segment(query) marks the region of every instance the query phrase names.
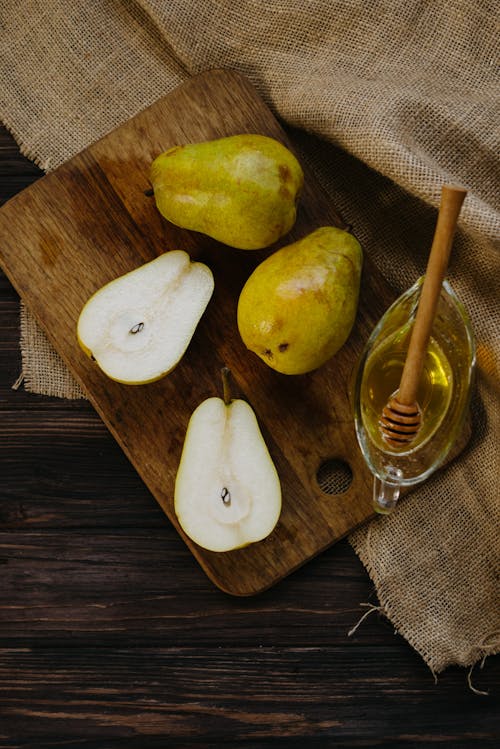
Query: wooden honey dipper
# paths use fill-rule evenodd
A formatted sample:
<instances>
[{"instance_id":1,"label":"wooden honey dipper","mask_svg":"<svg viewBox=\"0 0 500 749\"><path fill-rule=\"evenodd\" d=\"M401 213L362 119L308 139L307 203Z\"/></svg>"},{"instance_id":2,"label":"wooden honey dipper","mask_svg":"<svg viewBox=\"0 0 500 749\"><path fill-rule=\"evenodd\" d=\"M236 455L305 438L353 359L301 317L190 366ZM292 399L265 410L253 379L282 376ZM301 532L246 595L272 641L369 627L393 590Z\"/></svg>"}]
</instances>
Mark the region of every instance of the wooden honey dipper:
<instances>
[{"instance_id":1,"label":"wooden honey dipper","mask_svg":"<svg viewBox=\"0 0 500 749\"><path fill-rule=\"evenodd\" d=\"M438 218L423 284L399 388L384 407L379 423L384 440L389 444L396 447L402 447L414 440L422 424L422 414L417 401L417 393L424 365L428 345L442 287L449 260L454 233L461 207L467 192L464 188L444 184L442 190Z\"/></svg>"}]
</instances>

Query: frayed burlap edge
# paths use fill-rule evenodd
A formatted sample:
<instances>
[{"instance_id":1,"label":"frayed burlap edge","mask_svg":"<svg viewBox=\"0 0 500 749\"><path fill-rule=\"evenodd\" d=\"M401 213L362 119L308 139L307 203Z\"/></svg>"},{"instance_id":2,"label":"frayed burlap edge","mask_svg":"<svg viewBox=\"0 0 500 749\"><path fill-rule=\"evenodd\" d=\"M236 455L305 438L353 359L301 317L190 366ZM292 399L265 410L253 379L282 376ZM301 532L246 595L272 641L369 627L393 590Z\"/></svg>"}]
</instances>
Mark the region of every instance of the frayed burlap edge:
<instances>
[{"instance_id":1,"label":"frayed burlap edge","mask_svg":"<svg viewBox=\"0 0 500 749\"><path fill-rule=\"evenodd\" d=\"M7 116L3 112L1 119L1 123L13 138L15 140L21 154L23 156L35 164L39 168L45 172L50 172L50 158L43 159L39 158L35 151L28 146L26 144L15 127L9 120Z\"/></svg>"},{"instance_id":2,"label":"frayed burlap edge","mask_svg":"<svg viewBox=\"0 0 500 749\"><path fill-rule=\"evenodd\" d=\"M21 301L20 318L20 343L22 362L22 372L13 387L19 386L23 382L25 391L38 394L42 391L44 395L73 400L86 398L85 394L70 373L60 356L54 349L26 306Z\"/></svg>"},{"instance_id":3,"label":"frayed burlap edge","mask_svg":"<svg viewBox=\"0 0 500 749\"><path fill-rule=\"evenodd\" d=\"M429 668L436 683L438 674L446 670L447 664L438 669L431 656L422 649L421 645L413 635L411 630L399 616L397 608L392 605L392 597L390 592L383 591L384 602L382 603L378 596L378 604L363 603L359 605L367 610L349 632L347 636L352 636L367 617L376 611L390 621L395 633L403 637L419 654ZM384 517L374 519L360 529L349 536L349 542L366 569L377 593L383 586L383 582L372 557L370 543L372 530L375 524L384 522ZM469 669L467 680L471 691L485 696L489 693L473 688L471 681L472 668L480 661L482 667L486 658L500 653L500 631L494 631L485 635L465 662L458 665Z\"/></svg>"}]
</instances>

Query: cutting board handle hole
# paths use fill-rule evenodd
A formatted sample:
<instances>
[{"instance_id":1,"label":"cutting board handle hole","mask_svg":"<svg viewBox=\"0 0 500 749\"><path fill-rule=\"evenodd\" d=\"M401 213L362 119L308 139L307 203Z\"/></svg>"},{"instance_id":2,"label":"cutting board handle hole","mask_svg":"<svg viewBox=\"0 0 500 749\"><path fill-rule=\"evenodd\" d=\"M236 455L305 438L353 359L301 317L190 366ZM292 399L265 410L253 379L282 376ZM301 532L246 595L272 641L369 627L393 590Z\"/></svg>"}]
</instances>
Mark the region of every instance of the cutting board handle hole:
<instances>
[{"instance_id":1,"label":"cutting board handle hole","mask_svg":"<svg viewBox=\"0 0 500 749\"><path fill-rule=\"evenodd\" d=\"M335 458L330 458L321 463L316 474L316 479L319 487L323 493L330 495L335 495L344 494L349 488L353 479L352 471L348 463L341 459Z\"/></svg>"}]
</instances>

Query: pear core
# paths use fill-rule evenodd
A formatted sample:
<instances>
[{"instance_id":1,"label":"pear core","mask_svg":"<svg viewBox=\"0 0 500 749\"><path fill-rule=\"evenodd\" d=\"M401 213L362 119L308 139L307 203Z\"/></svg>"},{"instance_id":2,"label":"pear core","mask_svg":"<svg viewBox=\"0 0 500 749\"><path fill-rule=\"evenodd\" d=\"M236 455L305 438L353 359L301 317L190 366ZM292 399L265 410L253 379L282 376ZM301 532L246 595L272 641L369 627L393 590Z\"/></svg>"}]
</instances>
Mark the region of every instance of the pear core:
<instances>
[{"instance_id":1,"label":"pear core","mask_svg":"<svg viewBox=\"0 0 500 749\"><path fill-rule=\"evenodd\" d=\"M360 244L350 232L327 226L320 228L298 241L280 249L258 265L245 284L239 297L237 314L238 328L244 344L272 368L284 374L302 374L320 367L342 347L351 332L357 311L362 263L362 252Z\"/></svg>"}]
</instances>

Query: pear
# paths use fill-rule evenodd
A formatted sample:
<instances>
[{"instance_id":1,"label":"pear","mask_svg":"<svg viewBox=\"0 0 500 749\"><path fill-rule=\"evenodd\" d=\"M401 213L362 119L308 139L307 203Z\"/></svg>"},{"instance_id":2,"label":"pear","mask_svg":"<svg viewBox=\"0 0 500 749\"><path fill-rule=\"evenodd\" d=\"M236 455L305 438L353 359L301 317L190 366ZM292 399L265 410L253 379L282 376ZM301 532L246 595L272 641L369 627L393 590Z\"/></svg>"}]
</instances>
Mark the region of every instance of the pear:
<instances>
[{"instance_id":1,"label":"pear","mask_svg":"<svg viewBox=\"0 0 500 749\"><path fill-rule=\"evenodd\" d=\"M153 260L108 283L92 295L81 311L77 326L78 341L83 350L95 360L104 373L112 379L127 384L143 384L159 379L172 370L182 357L213 292L215 282L211 271L204 263L192 262L186 251L174 250L165 253Z\"/></svg>"},{"instance_id":2,"label":"pear","mask_svg":"<svg viewBox=\"0 0 500 749\"><path fill-rule=\"evenodd\" d=\"M359 242L349 232L325 225L298 241L280 249L258 265L243 287L238 301L237 318L239 332L247 348L254 352L273 369L285 374L302 374L320 367L340 349L350 334L357 310L362 262L362 251Z\"/></svg>"},{"instance_id":3,"label":"pear","mask_svg":"<svg viewBox=\"0 0 500 749\"><path fill-rule=\"evenodd\" d=\"M241 249L259 249L269 246L290 230L296 220L296 204L303 182L302 168L296 158L284 145L272 138L256 134L241 134L210 141L175 146L157 157L152 164L150 177L158 210L164 217L177 226L203 233L227 245Z\"/></svg>"},{"instance_id":4,"label":"pear","mask_svg":"<svg viewBox=\"0 0 500 749\"><path fill-rule=\"evenodd\" d=\"M230 400L227 384L228 370L222 370L225 380L224 399L213 397L203 401L192 414L189 422L175 484L175 513L186 535L203 548L218 552L225 552L262 540L271 533L278 521L281 510L281 488L277 472L259 428L254 411L248 403L240 399Z\"/></svg>"}]
</instances>

